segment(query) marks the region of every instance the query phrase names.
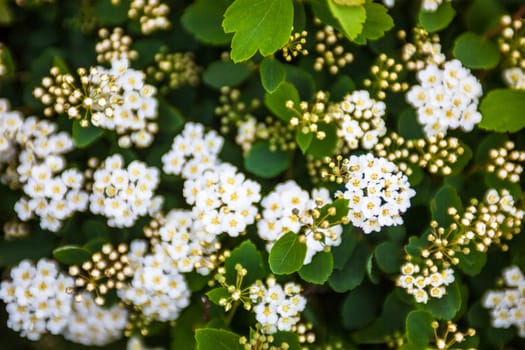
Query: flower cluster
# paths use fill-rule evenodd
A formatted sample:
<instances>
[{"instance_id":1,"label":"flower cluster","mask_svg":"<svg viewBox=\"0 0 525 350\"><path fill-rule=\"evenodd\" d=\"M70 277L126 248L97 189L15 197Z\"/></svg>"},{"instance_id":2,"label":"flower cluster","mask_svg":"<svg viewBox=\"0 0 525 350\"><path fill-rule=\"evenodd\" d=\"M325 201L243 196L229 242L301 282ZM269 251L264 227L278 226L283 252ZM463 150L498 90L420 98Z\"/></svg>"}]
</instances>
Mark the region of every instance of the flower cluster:
<instances>
[{"instance_id":1,"label":"flower cluster","mask_svg":"<svg viewBox=\"0 0 525 350\"><path fill-rule=\"evenodd\" d=\"M402 215L410 206L410 198L414 196L415 192L410 186L407 176L398 171L395 164L383 158L376 158L371 153L359 156L352 155L349 159L343 160L342 169L345 173L344 178L346 191L337 195L349 200L349 209L348 218L354 226L362 228L365 234L375 231L380 231L381 227L403 224Z\"/></svg>"},{"instance_id":2,"label":"flower cluster","mask_svg":"<svg viewBox=\"0 0 525 350\"><path fill-rule=\"evenodd\" d=\"M132 38L128 35L124 35L124 30L120 27L115 27L111 33L107 28L100 29L98 33L99 37L99 42L95 45L95 50L97 54L97 63L110 63L117 60L126 59L131 61L138 58L138 51L130 49L132 42Z\"/></svg>"},{"instance_id":3,"label":"flower cluster","mask_svg":"<svg viewBox=\"0 0 525 350\"><path fill-rule=\"evenodd\" d=\"M173 260L164 249L158 249L156 246L152 247L153 252L147 254L147 245L145 241L134 240L130 245L130 265L134 272L131 282L118 291L119 297L127 303L131 304L143 314L149 320L169 321L174 320L179 316L181 310L189 305L190 291L187 285L184 277L179 271Z\"/></svg>"},{"instance_id":4,"label":"flower cluster","mask_svg":"<svg viewBox=\"0 0 525 350\"><path fill-rule=\"evenodd\" d=\"M368 150L373 148L380 138L386 134L387 129L383 118L385 114L385 106L384 102L374 100L369 94L368 90L357 90L345 96L344 100L334 105L330 110L330 115L339 122L338 131L338 136L344 139L350 149L356 149L360 147Z\"/></svg>"},{"instance_id":5,"label":"flower cluster","mask_svg":"<svg viewBox=\"0 0 525 350\"><path fill-rule=\"evenodd\" d=\"M117 304L109 308L103 308L97 305L90 293L81 294L80 301L74 302L70 313L66 321L66 326L63 332L64 337L73 342L85 345L91 345L102 346L110 343L122 337L123 331L127 323L128 315L128 311L122 306Z\"/></svg>"},{"instance_id":6,"label":"flower cluster","mask_svg":"<svg viewBox=\"0 0 525 350\"><path fill-rule=\"evenodd\" d=\"M492 321L492 326L496 328L507 328L514 326L517 328L519 337L525 338L525 314L523 310L523 306L525 302L525 279L519 267L515 266L511 266L503 270L503 277L506 289L500 290L490 290L483 296L482 304L485 308L489 309Z\"/></svg>"},{"instance_id":7,"label":"flower cluster","mask_svg":"<svg viewBox=\"0 0 525 350\"><path fill-rule=\"evenodd\" d=\"M147 35L158 30L165 30L171 28L171 23L168 17L171 8L166 4L159 0L132 0L128 13L128 17L132 19L139 19L141 29L142 33Z\"/></svg>"},{"instance_id":8,"label":"flower cluster","mask_svg":"<svg viewBox=\"0 0 525 350\"><path fill-rule=\"evenodd\" d=\"M224 232L232 237L236 237L245 230L247 226L254 223L258 211L255 205L260 199L261 186L256 182L245 178L244 174L239 172L236 167L227 163L223 163L199 173L199 177L187 180L184 184L183 194L188 204L192 205L194 211L201 221L210 243L215 236Z\"/></svg>"},{"instance_id":9,"label":"flower cluster","mask_svg":"<svg viewBox=\"0 0 525 350\"><path fill-rule=\"evenodd\" d=\"M51 76L42 78L42 86L34 89L33 94L47 106L44 111L45 116L66 113L70 118L79 120L82 127L87 127L90 121L94 126L116 131L119 136L119 146L127 148L134 144L140 147L148 147L153 141L153 136L157 131L158 127L156 123L158 102L155 97L156 91L155 87L145 83L145 73L130 68L128 58L112 61L112 66L109 70L102 67L91 67L88 72L83 68L77 69L80 85L70 73L62 74L56 66L50 70Z\"/></svg>"},{"instance_id":10,"label":"flower cluster","mask_svg":"<svg viewBox=\"0 0 525 350\"><path fill-rule=\"evenodd\" d=\"M191 179L202 175L205 170L210 169L217 165L219 161L218 155L225 140L213 130L206 133L202 124L188 122L180 134L173 139L171 150L162 156L163 170L166 174L180 175L184 178Z\"/></svg>"},{"instance_id":11,"label":"flower cluster","mask_svg":"<svg viewBox=\"0 0 525 350\"><path fill-rule=\"evenodd\" d=\"M257 322L262 325L263 333L271 334L280 331L290 331L294 325L298 323L300 318L300 314L304 309L306 305L306 300L301 294L301 287L293 282L289 282L282 286L272 277L266 279L266 285L261 281L257 281L250 289L250 299L254 304L253 311L255 312Z\"/></svg>"},{"instance_id":12,"label":"flower cluster","mask_svg":"<svg viewBox=\"0 0 525 350\"><path fill-rule=\"evenodd\" d=\"M519 163L525 162L525 151L514 150L515 144L511 141L507 141L502 147L489 150L489 162L487 165L487 171L490 173L495 173L499 179L507 180L513 183L519 183L521 174L523 172L523 168Z\"/></svg>"},{"instance_id":13,"label":"flower cluster","mask_svg":"<svg viewBox=\"0 0 525 350\"><path fill-rule=\"evenodd\" d=\"M73 297L68 291L73 285L73 280L60 272L56 263L46 259L41 259L35 265L27 260L23 260L10 271L11 281L3 281L0 285L0 298L6 305L6 309L9 315L7 326L15 331L20 332L21 336L26 337L31 340L38 340L45 333L60 334L67 325L72 306Z\"/></svg>"},{"instance_id":14,"label":"flower cluster","mask_svg":"<svg viewBox=\"0 0 525 350\"><path fill-rule=\"evenodd\" d=\"M523 35L525 28L523 18L514 18L508 14L501 17L500 25L502 26L498 40L499 48L506 62L506 65L512 68L520 68L525 69L525 40L523 40Z\"/></svg>"},{"instance_id":15,"label":"flower cluster","mask_svg":"<svg viewBox=\"0 0 525 350\"><path fill-rule=\"evenodd\" d=\"M510 88L520 90L525 90L525 72L522 68L516 67L512 67L514 68L509 68L503 71L503 79L506 85Z\"/></svg>"},{"instance_id":16,"label":"flower cluster","mask_svg":"<svg viewBox=\"0 0 525 350\"><path fill-rule=\"evenodd\" d=\"M321 204L331 203L331 199L329 193L326 189L313 190L311 195L300 187L295 181L291 180L277 185L274 190L267 195L261 202L263 209L261 218L257 223L258 235L267 242L267 249L270 250L274 243L282 236L288 232L293 232L304 235L307 248L304 264L309 264L313 256L331 246L338 246L341 242L342 227L339 225L334 225L326 227L320 227L315 225L317 218L312 215L312 211L320 207Z\"/></svg>"},{"instance_id":17,"label":"flower cluster","mask_svg":"<svg viewBox=\"0 0 525 350\"><path fill-rule=\"evenodd\" d=\"M288 62L292 61L292 60L300 55L304 56L308 55L308 50L303 47L306 43L306 38L308 34L306 30L301 32L296 32L291 35L287 44L282 48L282 52L284 59Z\"/></svg>"},{"instance_id":18,"label":"flower cluster","mask_svg":"<svg viewBox=\"0 0 525 350\"><path fill-rule=\"evenodd\" d=\"M429 65L417 75L420 85L413 85L406 96L408 102L417 109L418 122L424 126L424 131L427 137L441 133L446 134L448 129L456 129L460 127L465 131L471 131L475 125L481 121L481 114L477 111L479 99L482 93L481 83L457 60L445 62L443 69L435 65Z\"/></svg>"},{"instance_id":19,"label":"flower cluster","mask_svg":"<svg viewBox=\"0 0 525 350\"><path fill-rule=\"evenodd\" d=\"M442 52L442 47L440 43L440 37L436 34L430 34L422 28L417 27L413 29L413 37L412 42L407 42L403 45L402 52L402 58L405 63L407 69L413 71L420 71L430 64L440 65L445 62L446 57ZM403 40L406 40L407 33L403 30L398 31L398 37Z\"/></svg>"},{"instance_id":20,"label":"flower cluster","mask_svg":"<svg viewBox=\"0 0 525 350\"><path fill-rule=\"evenodd\" d=\"M454 270L450 268L439 270L435 268L430 269L426 268L421 269L418 265L408 262L401 267L401 274L396 281L397 285L407 290L407 293L414 296L416 302L426 304L430 297L439 299L446 294L446 287L455 281Z\"/></svg>"},{"instance_id":21,"label":"flower cluster","mask_svg":"<svg viewBox=\"0 0 525 350\"><path fill-rule=\"evenodd\" d=\"M323 140L326 136L326 132L322 130L321 125L330 123L334 120L331 114L327 113L328 101L328 94L323 91L318 91L315 96L315 100L312 104L305 101L301 101L297 109L293 101L289 100L286 103L286 107L295 115L290 120L290 126L299 130L304 134L308 134L312 133L318 140Z\"/></svg>"},{"instance_id":22,"label":"flower cluster","mask_svg":"<svg viewBox=\"0 0 525 350\"><path fill-rule=\"evenodd\" d=\"M147 74L155 79L158 85L157 86L161 85L160 89L161 93L166 93L170 89L176 89L182 86L187 85L194 87L198 85L200 81L201 67L197 66L193 52L187 52L183 53L179 52L175 53L169 53L167 47L162 47L160 51L155 56L155 66L151 66L147 68Z\"/></svg>"},{"instance_id":23,"label":"flower cluster","mask_svg":"<svg viewBox=\"0 0 525 350\"><path fill-rule=\"evenodd\" d=\"M467 337L473 337L476 333L475 329L469 327L466 332L462 332L458 331L458 325L451 321L447 321L446 327L440 327L439 321L433 321L431 325L434 330L435 343L438 350L445 349L453 349L453 345L462 343L467 340ZM443 334L439 335L438 332L441 328Z\"/></svg>"},{"instance_id":24,"label":"flower cluster","mask_svg":"<svg viewBox=\"0 0 525 350\"><path fill-rule=\"evenodd\" d=\"M372 79L365 79L363 82L365 87L372 91L374 96L382 100L386 99L386 90L389 90L393 92L406 91L409 85L405 82L399 82L399 75L403 70L403 65L396 62L394 58L390 57L383 53L384 54L380 54L375 64L371 66L370 71L372 75Z\"/></svg>"},{"instance_id":25,"label":"flower cluster","mask_svg":"<svg viewBox=\"0 0 525 350\"><path fill-rule=\"evenodd\" d=\"M108 217L108 225L112 227L131 227L140 216L153 213L157 210L162 201L161 197L154 196L154 192L159 182L159 170L154 167L149 167L144 163L138 160L132 161L125 169L123 157L119 154L114 154L106 159L100 168L95 171L93 175L94 182L92 186L92 192L90 196L90 209L92 213L102 215Z\"/></svg>"},{"instance_id":26,"label":"flower cluster","mask_svg":"<svg viewBox=\"0 0 525 350\"><path fill-rule=\"evenodd\" d=\"M343 41L343 35L337 31L330 25L325 25L315 33L315 39L316 41L315 50L318 56L316 57L313 68L317 71L321 71L325 67L327 68L329 73L335 75L343 68L354 60L354 57L352 53L346 51L341 42ZM321 21L317 19L315 21L316 25L321 25Z\"/></svg>"}]
</instances>

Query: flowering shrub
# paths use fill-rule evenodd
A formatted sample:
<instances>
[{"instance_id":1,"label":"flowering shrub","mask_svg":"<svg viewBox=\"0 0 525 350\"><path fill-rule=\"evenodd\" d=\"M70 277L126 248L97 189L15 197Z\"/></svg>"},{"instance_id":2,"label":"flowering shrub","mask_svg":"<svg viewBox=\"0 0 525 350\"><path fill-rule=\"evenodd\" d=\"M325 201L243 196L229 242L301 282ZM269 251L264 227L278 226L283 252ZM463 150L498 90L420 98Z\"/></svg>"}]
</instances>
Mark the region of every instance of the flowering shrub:
<instances>
[{"instance_id":1,"label":"flowering shrub","mask_svg":"<svg viewBox=\"0 0 525 350\"><path fill-rule=\"evenodd\" d=\"M525 258L523 170L525 159L525 7L522 0L103 0L72 1L42 0L0 0L0 139L0 337L9 349L195 349L200 350L459 349L525 349Z\"/></svg>"}]
</instances>

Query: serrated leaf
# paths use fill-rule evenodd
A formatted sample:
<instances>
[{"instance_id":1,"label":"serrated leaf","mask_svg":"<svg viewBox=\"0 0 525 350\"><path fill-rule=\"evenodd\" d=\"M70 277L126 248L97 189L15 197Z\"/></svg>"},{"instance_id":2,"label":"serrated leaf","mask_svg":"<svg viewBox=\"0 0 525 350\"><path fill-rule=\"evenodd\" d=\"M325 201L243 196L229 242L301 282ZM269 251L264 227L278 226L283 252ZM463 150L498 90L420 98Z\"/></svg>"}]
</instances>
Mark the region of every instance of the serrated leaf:
<instances>
[{"instance_id":1,"label":"serrated leaf","mask_svg":"<svg viewBox=\"0 0 525 350\"><path fill-rule=\"evenodd\" d=\"M386 32L394 27L394 22L391 16L389 15L386 7L380 4L368 1L364 5L366 13L366 19L363 25L362 32L356 37L355 42L362 45L366 44L366 40L376 40L384 36Z\"/></svg>"},{"instance_id":2,"label":"serrated leaf","mask_svg":"<svg viewBox=\"0 0 525 350\"><path fill-rule=\"evenodd\" d=\"M238 62L246 60L250 58L258 51L264 56L268 56L284 46L288 42L292 29L294 13L292 0L235 0L233 4L229 6L224 15L224 19L222 23L223 28L226 33L234 33L231 45L231 57L234 62Z\"/></svg>"},{"instance_id":3,"label":"serrated leaf","mask_svg":"<svg viewBox=\"0 0 525 350\"><path fill-rule=\"evenodd\" d=\"M406 331L409 342L415 345L421 346L425 346L429 344L430 340L434 338L434 330L432 327L432 323L434 320L431 314L425 311L419 310L414 310L409 313L406 320Z\"/></svg>"},{"instance_id":4,"label":"serrated leaf","mask_svg":"<svg viewBox=\"0 0 525 350\"><path fill-rule=\"evenodd\" d=\"M445 1L438 7L436 11L426 11L422 8L420 9L418 17L419 22L427 32L432 33L446 28L452 21L455 15L455 11L450 2Z\"/></svg>"},{"instance_id":5,"label":"serrated leaf","mask_svg":"<svg viewBox=\"0 0 525 350\"><path fill-rule=\"evenodd\" d=\"M307 247L305 243L300 241L300 236L292 232L288 232L275 242L270 252L269 261L270 268L274 274L290 274L299 270L303 265Z\"/></svg>"},{"instance_id":6,"label":"serrated leaf","mask_svg":"<svg viewBox=\"0 0 525 350\"><path fill-rule=\"evenodd\" d=\"M510 89L496 89L489 92L482 100L480 106L480 111L482 115L482 121L477 125L481 128L498 132L516 132L522 129L525 125L525 115L523 112L525 109L525 91Z\"/></svg>"},{"instance_id":7,"label":"serrated leaf","mask_svg":"<svg viewBox=\"0 0 525 350\"><path fill-rule=\"evenodd\" d=\"M270 93L274 92L285 79L286 77L286 70L281 62L272 57L265 57L262 61L260 67L260 72L261 82L265 90Z\"/></svg>"},{"instance_id":8,"label":"serrated leaf","mask_svg":"<svg viewBox=\"0 0 525 350\"><path fill-rule=\"evenodd\" d=\"M363 31L363 25L366 19L366 11L364 5L352 6L348 6L340 5L336 4L333 0L327 0L329 9L332 14L337 20L343 29L345 35L351 40L356 39L359 34Z\"/></svg>"},{"instance_id":9,"label":"serrated leaf","mask_svg":"<svg viewBox=\"0 0 525 350\"><path fill-rule=\"evenodd\" d=\"M298 130L295 135L296 142L304 155L306 152L310 145L314 136L313 133L303 133L302 130Z\"/></svg>"},{"instance_id":10,"label":"serrated leaf","mask_svg":"<svg viewBox=\"0 0 525 350\"><path fill-rule=\"evenodd\" d=\"M217 45L221 45L229 43L233 35L224 33L223 29L221 25L223 19L223 15L231 2L228 0L197 0L185 9L181 19L182 24L185 29L192 34L200 41L207 44Z\"/></svg>"},{"instance_id":11,"label":"serrated leaf","mask_svg":"<svg viewBox=\"0 0 525 350\"><path fill-rule=\"evenodd\" d=\"M353 330L362 328L371 323L375 318L380 310L381 302L381 294L378 288L368 285L363 285L349 292L345 298L341 310L342 314L343 326L346 329Z\"/></svg>"},{"instance_id":12,"label":"serrated leaf","mask_svg":"<svg viewBox=\"0 0 525 350\"><path fill-rule=\"evenodd\" d=\"M375 258L378 266L383 272L391 274L395 273L399 273L402 262L402 253L401 244L397 242L390 241L386 241L379 244L375 249Z\"/></svg>"},{"instance_id":13,"label":"serrated leaf","mask_svg":"<svg viewBox=\"0 0 525 350\"><path fill-rule=\"evenodd\" d=\"M263 278L264 271L262 258L261 254L250 240L245 240L242 244L235 248L231 253L229 258L225 262L226 274L226 278L229 284L235 285L237 272L236 274L235 265L239 264L247 270L247 274L243 279L243 286L248 286L252 284L257 280Z\"/></svg>"},{"instance_id":14,"label":"serrated leaf","mask_svg":"<svg viewBox=\"0 0 525 350\"><path fill-rule=\"evenodd\" d=\"M331 253L322 251L314 255L311 262L308 264L303 266L299 271L299 275L303 280L311 283L323 285L327 281L333 270L333 257Z\"/></svg>"},{"instance_id":15,"label":"serrated leaf","mask_svg":"<svg viewBox=\"0 0 525 350\"><path fill-rule=\"evenodd\" d=\"M72 135L73 141L76 147L81 148L87 147L94 142L103 135L104 129L96 127L90 124L86 127L82 127L79 122L75 120L72 127Z\"/></svg>"},{"instance_id":16,"label":"serrated leaf","mask_svg":"<svg viewBox=\"0 0 525 350\"><path fill-rule=\"evenodd\" d=\"M217 350L243 350L244 348L239 342L240 336L235 333L221 329L207 328L201 328L196 330L195 334L196 346L196 350L208 350L212 349Z\"/></svg>"},{"instance_id":17,"label":"serrated leaf","mask_svg":"<svg viewBox=\"0 0 525 350\"><path fill-rule=\"evenodd\" d=\"M277 176L290 166L291 159L289 154L279 150L274 151L270 150L269 142L260 142L254 144L244 159L244 165L247 171L258 176L265 178L271 178Z\"/></svg>"},{"instance_id":18,"label":"serrated leaf","mask_svg":"<svg viewBox=\"0 0 525 350\"><path fill-rule=\"evenodd\" d=\"M67 245L54 249L52 253L53 255L59 262L67 265L82 264L83 262L91 259L91 253L87 249L77 246L71 245Z\"/></svg>"},{"instance_id":19,"label":"serrated leaf","mask_svg":"<svg viewBox=\"0 0 525 350\"><path fill-rule=\"evenodd\" d=\"M465 32L456 38L454 45L453 52L454 56L461 61L464 66L474 69L487 69L494 68L499 62L500 57L499 50L496 44L481 36L471 32Z\"/></svg>"},{"instance_id":20,"label":"serrated leaf","mask_svg":"<svg viewBox=\"0 0 525 350\"><path fill-rule=\"evenodd\" d=\"M247 79L251 73L250 66L245 63L238 63L219 61L217 61L210 64L203 73L203 81L208 85L214 88L219 89L224 86L234 87L238 85Z\"/></svg>"},{"instance_id":21,"label":"serrated leaf","mask_svg":"<svg viewBox=\"0 0 525 350\"><path fill-rule=\"evenodd\" d=\"M298 108L300 101L299 94L295 86L288 82L284 82L279 85L279 87L271 93L266 93L265 95L264 102L267 108L280 119L286 123L288 123L294 114L295 113L286 107L287 101L293 101L295 108Z\"/></svg>"}]
</instances>

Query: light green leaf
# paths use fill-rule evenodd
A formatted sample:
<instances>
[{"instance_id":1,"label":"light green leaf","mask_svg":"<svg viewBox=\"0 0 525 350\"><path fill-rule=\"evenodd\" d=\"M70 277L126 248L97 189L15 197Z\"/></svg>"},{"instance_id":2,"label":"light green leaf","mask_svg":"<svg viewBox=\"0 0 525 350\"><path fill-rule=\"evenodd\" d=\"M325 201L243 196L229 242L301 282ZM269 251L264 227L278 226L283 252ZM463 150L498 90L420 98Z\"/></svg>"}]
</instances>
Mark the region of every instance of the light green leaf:
<instances>
[{"instance_id":1,"label":"light green leaf","mask_svg":"<svg viewBox=\"0 0 525 350\"><path fill-rule=\"evenodd\" d=\"M231 294L226 287L218 287L212 289L207 292L206 293L207 298L208 297L210 301L217 305L220 305L220 300L224 298L226 299L230 297L232 295Z\"/></svg>"},{"instance_id":2,"label":"light green leaf","mask_svg":"<svg viewBox=\"0 0 525 350\"><path fill-rule=\"evenodd\" d=\"M345 6L336 4L333 0L327 0L329 8L333 16L337 19L339 23L342 27L346 36L351 40L356 39L359 34L363 31L363 25L366 19L366 11L364 5L352 6Z\"/></svg>"},{"instance_id":3,"label":"light green leaf","mask_svg":"<svg viewBox=\"0 0 525 350\"><path fill-rule=\"evenodd\" d=\"M319 252L313 256L312 261L308 264L303 266L299 271L299 276L304 280L311 283L318 284L323 284L327 281L333 270L333 257L331 253L322 251L324 252Z\"/></svg>"},{"instance_id":4,"label":"light green leaf","mask_svg":"<svg viewBox=\"0 0 525 350\"><path fill-rule=\"evenodd\" d=\"M327 156L331 156L335 150L337 146L338 141L337 132L337 127L334 122L329 124L323 123L318 123L318 130L325 132L326 136L325 138L321 140L316 137L313 138L309 148L308 147L307 153L317 158L322 158Z\"/></svg>"},{"instance_id":5,"label":"light green leaf","mask_svg":"<svg viewBox=\"0 0 525 350\"><path fill-rule=\"evenodd\" d=\"M422 8L420 9L418 17L420 23L426 31L432 33L446 28L452 21L455 15L455 11L450 2L443 2L436 11L430 12L431 11L426 11Z\"/></svg>"},{"instance_id":6,"label":"light green leaf","mask_svg":"<svg viewBox=\"0 0 525 350\"><path fill-rule=\"evenodd\" d=\"M269 143L267 142L259 142L254 144L244 159L244 167L250 172L258 176L265 178L271 178L277 176L290 166L291 159L288 153L278 150L274 151L270 150Z\"/></svg>"},{"instance_id":7,"label":"light green leaf","mask_svg":"<svg viewBox=\"0 0 525 350\"><path fill-rule=\"evenodd\" d=\"M394 27L394 23L386 7L380 4L369 1L367 1L364 5L366 12L366 19L363 25L363 30L354 41L359 44L365 45L367 40L376 40L384 36L385 33Z\"/></svg>"},{"instance_id":8,"label":"light green leaf","mask_svg":"<svg viewBox=\"0 0 525 350\"><path fill-rule=\"evenodd\" d=\"M290 109L286 107L287 101L291 100L294 104L295 108L298 108L300 101L299 94L295 86L288 82L284 82L279 85L279 87L271 93L266 93L265 95L264 102L267 108L280 119L286 123L288 123L294 114Z\"/></svg>"},{"instance_id":9,"label":"light green leaf","mask_svg":"<svg viewBox=\"0 0 525 350\"><path fill-rule=\"evenodd\" d=\"M72 135L73 141L76 147L83 148L88 146L94 142L103 135L104 129L96 127L90 124L86 127L82 127L79 122L75 120L72 127Z\"/></svg>"},{"instance_id":10,"label":"light green leaf","mask_svg":"<svg viewBox=\"0 0 525 350\"><path fill-rule=\"evenodd\" d=\"M302 130L298 130L295 135L296 142L301 150L303 154L306 153L307 150L311 144L312 140L314 136L313 133L303 133Z\"/></svg>"},{"instance_id":11,"label":"light green leaf","mask_svg":"<svg viewBox=\"0 0 525 350\"><path fill-rule=\"evenodd\" d=\"M182 25L185 29L196 37L200 41L207 44L217 45L221 45L229 43L233 35L224 33L223 29L221 25L223 19L223 15L231 1L227 0L197 0L186 8L181 18Z\"/></svg>"},{"instance_id":12,"label":"light green leaf","mask_svg":"<svg viewBox=\"0 0 525 350\"><path fill-rule=\"evenodd\" d=\"M8 1L6 0L0 0L0 24L3 25L9 25L12 21L13 17L10 9L8 5Z\"/></svg>"},{"instance_id":13,"label":"light green leaf","mask_svg":"<svg viewBox=\"0 0 525 350\"><path fill-rule=\"evenodd\" d=\"M235 333L221 329L207 328L201 328L196 330L195 334L196 344L196 350L243 350L244 348L239 342L240 336Z\"/></svg>"},{"instance_id":14,"label":"light green leaf","mask_svg":"<svg viewBox=\"0 0 525 350\"><path fill-rule=\"evenodd\" d=\"M263 87L266 91L270 93L274 92L285 79L286 77L286 71L282 63L272 57L265 57L262 61L260 67L260 74L261 80Z\"/></svg>"},{"instance_id":15,"label":"light green leaf","mask_svg":"<svg viewBox=\"0 0 525 350\"><path fill-rule=\"evenodd\" d=\"M464 66L474 69L487 69L494 68L498 64L500 59L499 50L496 44L481 36L471 32L465 32L455 39L453 51L454 56L460 60Z\"/></svg>"},{"instance_id":16,"label":"light green leaf","mask_svg":"<svg viewBox=\"0 0 525 350\"><path fill-rule=\"evenodd\" d=\"M434 331L432 327L432 323L434 320L431 314L425 311L419 310L414 310L409 313L406 320L406 331L408 340L415 345L423 347L429 344L430 340L434 338Z\"/></svg>"},{"instance_id":17,"label":"light green leaf","mask_svg":"<svg viewBox=\"0 0 525 350\"><path fill-rule=\"evenodd\" d=\"M61 263L68 265L78 264L82 264L83 262L91 259L91 253L87 249L77 246L71 245L67 245L54 249L52 253L55 258Z\"/></svg>"},{"instance_id":18,"label":"light green leaf","mask_svg":"<svg viewBox=\"0 0 525 350\"><path fill-rule=\"evenodd\" d=\"M270 252L269 261L270 268L274 274L290 274L299 270L303 265L307 247L305 243L300 241L300 236L293 232L288 232L275 242Z\"/></svg>"},{"instance_id":19,"label":"light green leaf","mask_svg":"<svg viewBox=\"0 0 525 350\"><path fill-rule=\"evenodd\" d=\"M229 6L224 15L224 19L222 23L223 28L226 33L234 33L231 45L231 57L234 62L238 62L246 60L250 58L258 51L264 56L268 56L284 46L288 42L292 29L294 13L292 0L235 0L233 4Z\"/></svg>"},{"instance_id":20,"label":"light green leaf","mask_svg":"<svg viewBox=\"0 0 525 350\"><path fill-rule=\"evenodd\" d=\"M510 89L496 89L489 92L482 100L480 106L480 110L483 117L478 126L484 129L499 132L516 132L522 129L525 125L525 91Z\"/></svg>"},{"instance_id":21,"label":"light green leaf","mask_svg":"<svg viewBox=\"0 0 525 350\"><path fill-rule=\"evenodd\" d=\"M203 75L203 81L208 85L217 89L219 89L224 86L228 86L230 87L237 86L249 77L251 72L249 64L241 63L236 64L232 62L217 61L210 64L204 72Z\"/></svg>"}]
</instances>

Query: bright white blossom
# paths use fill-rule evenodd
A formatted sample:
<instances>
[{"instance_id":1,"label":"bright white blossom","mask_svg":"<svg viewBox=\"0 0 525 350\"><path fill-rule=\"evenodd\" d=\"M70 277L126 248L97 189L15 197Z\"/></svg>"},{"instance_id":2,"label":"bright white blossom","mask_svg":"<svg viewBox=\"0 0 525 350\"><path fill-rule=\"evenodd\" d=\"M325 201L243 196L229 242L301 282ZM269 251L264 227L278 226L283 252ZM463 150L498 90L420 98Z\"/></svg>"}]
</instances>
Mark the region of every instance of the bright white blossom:
<instances>
[{"instance_id":1,"label":"bright white blossom","mask_svg":"<svg viewBox=\"0 0 525 350\"><path fill-rule=\"evenodd\" d=\"M503 279L506 287L502 290L490 290L484 294L482 305L489 310L491 317L493 327L498 328L507 328L514 326L517 328L519 336L525 339L525 279L519 267L515 266L511 266L503 270Z\"/></svg>"},{"instance_id":2,"label":"bright white blossom","mask_svg":"<svg viewBox=\"0 0 525 350\"><path fill-rule=\"evenodd\" d=\"M202 124L187 122L180 135L175 137L170 151L162 156L163 170L166 174L180 175L184 178L189 179L201 176L204 170L210 169L220 162L218 160L218 155L224 143L224 139L213 130L206 133Z\"/></svg>"},{"instance_id":3,"label":"bright white blossom","mask_svg":"<svg viewBox=\"0 0 525 350\"><path fill-rule=\"evenodd\" d=\"M311 194L304 190L293 180L288 181L277 185L274 190L267 195L261 202L263 208L262 217L257 224L258 231L259 236L267 242L267 249L270 250L274 243L282 236L288 232L293 232L298 233L305 224L312 224L314 219L310 216L306 215L307 212L317 207L315 200L321 200L324 204L328 204L332 202L328 190L324 189L313 190ZM317 253L324 250L325 246L338 246L341 242L342 225L335 225L327 228L318 228L319 232L323 233L323 239L324 243L317 239L315 239L312 231L308 229L304 232L306 238L307 250L304 263L309 264L313 256Z\"/></svg>"},{"instance_id":4,"label":"bright white blossom","mask_svg":"<svg viewBox=\"0 0 525 350\"><path fill-rule=\"evenodd\" d=\"M106 159L101 167L95 171L93 175L94 181L90 198L90 209L92 213L104 215L108 218L108 225L112 227L131 227L139 217L156 212L159 208L162 201L160 197L153 195L159 182L159 170L154 167L149 167L143 162L134 160L125 168L123 157L119 154L114 154Z\"/></svg>"},{"instance_id":5,"label":"bright white blossom","mask_svg":"<svg viewBox=\"0 0 525 350\"><path fill-rule=\"evenodd\" d=\"M83 293L80 301L74 302L72 310L67 319L67 325L63 333L64 337L73 342L85 345L90 345L103 346L121 338L128 319L128 311L122 306L117 304L109 308L100 307L95 302L90 293Z\"/></svg>"},{"instance_id":6,"label":"bright white blossom","mask_svg":"<svg viewBox=\"0 0 525 350\"><path fill-rule=\"evenodd\" d=\"M419 266L408 262L401 267L401 274L397 280L397 285L407 290L407 293L413 295L416 302L425 304L432 298L441 299L447 292L446 287L455 281L454 270L449 268L441 270L441 271L429 272L428 269L420 270Z\"/></svg>"},{"instance_id":7,"label":"bright white blossom","mask_svg":"<svg viewBox=\"0 0 525 350\"><path fill-rule=\"evenodd\" d=\"M512 67L514 68L509 68L503 71L503 79L506 85L512 89L525 90L525 72L522 68L516 67Z\"/></svg>"},{"instance_id":8,"label":"bright white blossom","mask_svg":"<svg viewBox=\"0 0 525 350\"><path fill-rule=\"evenodd\" d=\"M75 285L73 279L59 272L57 263L42 258L35 264L27 260L23 260L10 271L11 281L3 281L0 285L0 298L6 305L6 310L9 315L7 326L30 340L38 340L45 333L60 334L68 322L68 318L71 312L73 297L67 290Z\"/></svg>"},{"instance_id":9,"label":"bright white blossom","mask_svg":"<svg viewBox=\"0 0 525 350\"><path fill-rule=\"evenodd\" d=\"M300 314L304 309L306 305L306 299L300 294L302 290L300 285L290 282L282 286L272 277L266 280L266 285L258 281L250 287L250 300L254 303L253 310L255 312L257 321L262 327L263 333L271 334L280 331L291 331L293 326L299 322L300 318Z\"/></svg>"},{"instance_id":10,"label":"bright white blossom","mask_svg":"<svg viewBox=\"0 0 525 350\"><path fill-rule=\"evenodd\" d=\"M340 195L349 201L349 209L348 218L353 225L361 228L366 233L378 231L383 227L403 224L402 215L410 206L410 198L414 196L415 192L410 186L407 176L397 169L395 164L383 158L378 158L370 154L358 156L352 155L346 164L347 177L345 185L346 190Z\"/></svg>"},{"instance_id":11,"label":"bright white blossom","mask_svg":"<svg viewBox=\"0 0 525 350\"><path fill-rule=\"evenodd\" d=\"M256 133L258 125L256 118L250 116L250 117L243 121L238 125L237 134L235 138L236 143L241 146L244 153L247 153L251 148L256 139Z\"/></svg>"},{"instance_id":12,"label":"bright white blossom","mask_svg":"<svg viewBox=\"0 0 525 350\"><path fill-rule=\"evenodd\" d=\"M471 131L475 125L481 121L481 115L478 111L478 103L482 93L481 85L475 76L456 59L445 63L442 69L432 63L418 73L418 79L421 85L414 85L408 92L406 96L408 102L417 109L418 122L422 125L427 138L440 133L446 134L448 129L455 129L460 128L467 132Z\"/></svg>"}]
</instances>

